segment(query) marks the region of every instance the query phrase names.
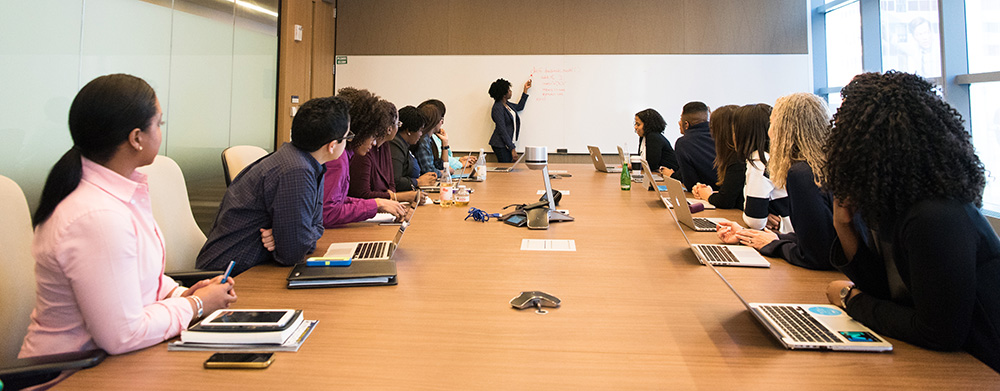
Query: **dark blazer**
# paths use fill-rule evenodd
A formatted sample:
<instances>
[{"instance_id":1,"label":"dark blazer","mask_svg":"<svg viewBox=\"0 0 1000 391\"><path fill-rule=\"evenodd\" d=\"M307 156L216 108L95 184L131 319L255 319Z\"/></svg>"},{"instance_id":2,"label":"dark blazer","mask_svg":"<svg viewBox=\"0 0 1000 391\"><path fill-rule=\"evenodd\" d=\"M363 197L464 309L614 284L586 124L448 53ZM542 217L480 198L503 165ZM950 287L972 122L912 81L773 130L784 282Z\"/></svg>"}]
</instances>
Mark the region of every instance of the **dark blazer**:
<instances>
[{"instance_id":1,"label":"dark blazer","mask_svg":"<svg viewBox=\"0 0 1000 391\"><path fill-rule=\"evenodd\" d=\"M674 145L678 164L682 179L681 181L687 189L692 189L697 182L709 185L714 189L718 189L718 183L717 173L713 166L715 156L715 143L710 133L709 122L702 122L688 128L681 137L677 139Z\"/></svg>"},{"instance_id":2,"label":"dark blazer","mask_svg":"<svg viewBox=\"0 0 1000 391\"><path fill-rule=\"evenodd\" d=\"M394 191L401 192L415 190L418 188L417 180L414 176L414 160L410 151L410 146L398 133L395 138L389 142L389 147L391 151L392 166L393 172L393 181L395 185Z\"/></svg>"},{"instance_id":3,"label":"dark blazer","mask_svg":"<svg viewBox=\"0 0 1000 391\"><path fill-rule=\"evenodd\" d=\"M838 238L832 246L831 259L834 265L856 284L862 292L848 302L847 313L860 322L885 335L934 350L965 350L1000 373L1000 296L996 293L1000 282L1000 239L975 205L945 200L924 200L911 207L892 225L883 228L878 234L878 245L859 215L855 215L855 227L862 235L858 250L853 259L847 259ZM886 260L891 255L905 292L893 294L888 279Z\"/></svg>"},{"instance_id":4,"label":"dark blazer","mask_svg":"<svg viewBox=\"0 0 1000 391\"><path fill-rule=\"evenodd\" d=\"M724 179L722 184L717 192L708 197L708 202L720 209L743 209L744 199L743 191L746 178L746 162L741 160L727 166Z\"/></svg>"},{"instance_id":5,"label":"dark blazer","mask_svg":"<svg viewBox=\"0 0 1000 391\"><path fill-rule=\"evenodd\" d=\"M792 164L788 171L785 185L788 195L789 215L794 232L778 235L779 239L773 241L760 249L760 253L767 256L780 257L794 265L816 270L828 270L833 269L829 256L829 250L836 237L832 216L832 203L830 195L816 186L811 168L806 162L800 161Z\"/></svg>"},{"instance_id":6,"label":"dark blazer","mask_svg":"<svg viewBox=\"0 0 1000 391\"><path fill-rule=\"evenodd\" d=\"M645 143L646 153L646 160L651 170L655 172L661 167L666 167L675 171L671 177L678 180L682 180L677 159L675 153L668 140L660 133L650 132L639 141Z\"/></svg>"},{"instance_id":7,"label":"dark blazer","mask_svg":"<svg viewBox=\"0 0 1000 391\"><path fill-rule=\"evenodd\" d=\"M514 104L507 100L508 106L513 109L515 117L513 121L504 105L504 100L496 100L492 107L491 114L492 119L495 124L495 128L489 141L490 146L507 148L508 149L515 149L514 140L519 137L520 123L520 119L517 113L523 109L528 98L528 94L522 93L518 103ZM517 129L515 134L515 124Z\"/></svg>"}]
</instances>

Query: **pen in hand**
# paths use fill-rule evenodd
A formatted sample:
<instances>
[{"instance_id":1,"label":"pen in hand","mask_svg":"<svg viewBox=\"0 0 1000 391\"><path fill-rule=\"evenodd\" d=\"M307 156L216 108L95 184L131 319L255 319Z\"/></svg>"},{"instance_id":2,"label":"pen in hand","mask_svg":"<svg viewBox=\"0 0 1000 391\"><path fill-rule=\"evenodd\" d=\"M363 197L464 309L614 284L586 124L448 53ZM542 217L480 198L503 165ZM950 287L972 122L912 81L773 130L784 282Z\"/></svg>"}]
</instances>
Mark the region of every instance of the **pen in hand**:
<instances>
[{"instance_id":1,"label":"pen in hand","mask_svg":"<svg viewBox=\"0 0 1000 391\"><path fill-rule=\"evenodd\" d=\"M226 270L221 280L220 279L220 283L226 283L232 270L233 270L235 263L235 261L231 261Z\"/></svg>"}]
</instances>

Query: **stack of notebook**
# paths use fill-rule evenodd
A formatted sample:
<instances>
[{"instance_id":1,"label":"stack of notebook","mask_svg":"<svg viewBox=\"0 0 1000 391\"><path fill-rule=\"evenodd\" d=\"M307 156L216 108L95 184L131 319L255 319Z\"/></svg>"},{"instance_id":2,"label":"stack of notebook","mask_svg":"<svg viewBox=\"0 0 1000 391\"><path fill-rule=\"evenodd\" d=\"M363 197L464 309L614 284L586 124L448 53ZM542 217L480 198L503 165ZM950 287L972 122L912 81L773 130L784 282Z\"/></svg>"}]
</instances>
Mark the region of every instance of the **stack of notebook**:
<instances>
[{"instance_id":1,"label":"stack of notebook","mask_svg":"<svg viewBox=\"0 0 1000 391\"><path fill-rule=\"evenodd\" d=\"M319 321L305 320L301 310L236 310L222 309L214 312L201 321L182 331L180 341L168 344L168 350L259 351L297 351Z\"/></svg>"}]
</instances>

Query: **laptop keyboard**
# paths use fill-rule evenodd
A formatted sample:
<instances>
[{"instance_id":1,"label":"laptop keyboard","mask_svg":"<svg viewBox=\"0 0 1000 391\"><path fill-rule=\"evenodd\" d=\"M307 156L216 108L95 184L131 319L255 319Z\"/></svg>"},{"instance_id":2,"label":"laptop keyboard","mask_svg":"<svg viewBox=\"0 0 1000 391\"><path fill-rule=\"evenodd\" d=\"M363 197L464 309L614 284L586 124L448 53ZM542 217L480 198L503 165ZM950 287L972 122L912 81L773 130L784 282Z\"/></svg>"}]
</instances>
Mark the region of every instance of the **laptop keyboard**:
<instances>
[{"instance_id":1,"label":"laptop keyboard","mask_svg":"<svg viewBox=\"0 0 1000 391\"><path fill-rule=\"evenodd\" d=\"M738 263L740 262L732 252L727 248L722 246L708 245L699 246L703 255L707 258L709 263L716 264L727 264Z\"/></svg>"},{"instance_id":2,"label":"laptop keyboard","mask_svg":"<svg viewBox=\"0 0 1000 391\"><path fill-rule=\"evenodd\" d=\"M693 218L694 226L695 224L696 229L705 230L716 230L716 223L710 220L703 218Z\"/></svg>"},{"instance_id":3,"label":"laptop keyboard","mask_svg":"<svg viewBox=\"0 0 1000 391\"><path fill-rule=\"evenodd\" d=\"M790 335L792 339L798 342L814 342L841 343L841 341L831 332L824 327L820 322L810 315L801 306L785 306L763 305L759 306Z\"/></svg>"},{"instance_id":4,"label":"laptop keyboard","mask_svg":"<svg viewBox=\"0 0 1000 391\"><path fill-rule=\"evenodd\" d=\"M385 242L364 242L357 245L354 255L354 259L367 259L380 257L385 252L383 252L387 243Z\"/></svg>"}]
</instances>

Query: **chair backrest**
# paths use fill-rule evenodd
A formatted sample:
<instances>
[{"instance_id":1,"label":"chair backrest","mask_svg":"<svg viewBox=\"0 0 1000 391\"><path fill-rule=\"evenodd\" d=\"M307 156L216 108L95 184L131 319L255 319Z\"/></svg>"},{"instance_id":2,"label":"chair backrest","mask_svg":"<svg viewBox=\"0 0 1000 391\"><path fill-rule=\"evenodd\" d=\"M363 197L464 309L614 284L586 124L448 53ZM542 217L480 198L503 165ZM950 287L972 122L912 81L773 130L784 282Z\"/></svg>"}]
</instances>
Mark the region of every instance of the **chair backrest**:
<instances>
[{"instance_id":1,"label":"chair backrest","mask_svg":"<svg viewBox=\"0 0 1000 391\"><path fill-rule=\"evenodd\" d=\"M207 239L205 235L198 226L192 212L183 173L175 161L166 156L158 155L151 165L138 168L137 170L147 175L151 201L154 217L164 237L166 248L166 271L194 270L196 258Z\"/></svg>"},{"instance_id":2,"label":"chair backrest","mask_svg":"<svg viewBox=\"0 0 1000 391\"><path fill-rule=\"evenodd\" d=\"M226 148L222 153L222 162L227 186L231 183L242 170L249 165L267 154L267 151L260 147L249 145L239 145Z\"/></svg>"},{"instance_id":3,"label":"chair backrest","mask_svg":"<svg viewBox=\"0 0 1000 391\"><path fill-rule=\"evenodd\" d=\"M20 187L9 178L0 175L0 232L0 311L3 315L3 323L0 327L0 361L16 358L30 322L30 314L35 304L35 291L34 259L31 252L31 244L33 237L33 232L30 214L26 199Z\"/></svg>"}]
</instances>

